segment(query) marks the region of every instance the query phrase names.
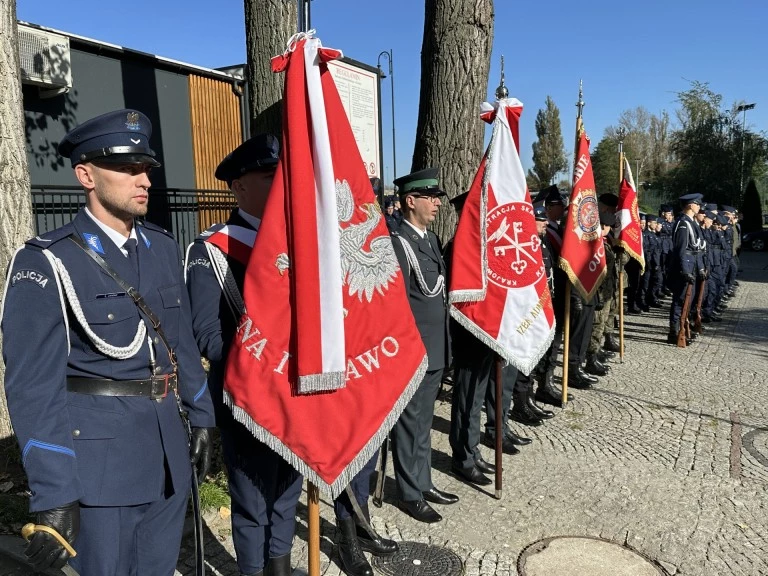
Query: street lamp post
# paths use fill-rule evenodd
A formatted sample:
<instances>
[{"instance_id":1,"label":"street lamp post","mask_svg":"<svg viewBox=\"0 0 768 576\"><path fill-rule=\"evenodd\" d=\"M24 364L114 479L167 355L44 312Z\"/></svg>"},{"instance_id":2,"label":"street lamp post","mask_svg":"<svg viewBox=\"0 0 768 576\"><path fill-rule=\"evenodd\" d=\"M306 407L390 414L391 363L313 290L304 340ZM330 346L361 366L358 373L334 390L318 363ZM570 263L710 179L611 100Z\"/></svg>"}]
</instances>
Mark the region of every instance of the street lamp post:
<instances>
[{"instance_id":1,"label":"street lamp post","mask_svg":"<svg viewBox=\"0 0 768 576\"><path fill-rule=\"evenodd\" d=\"M386 78L381 66L381 60L382 56L386 56L388 63L388 72L390 80L391 90L391 105L392 127L392 141L393 157L392 161L393 167L393 179L397 178L396 161L396 138L395 115L394 81L393 72L393 52L391 48L389 51L383 51L378 55L377 64L380 78Z\"/></svg>"},{"instance_id":2,"label":"street lamp post","mask_svg":"<svg viewBox=\"0 0 768 576\"><path fill-rule=\"evenodd\" d=\"M742 194L743 190L744 162L745 158L746 122L746 111L749 110L754 109L756 105L754 102L749 104L741 104L736 109L736 113L743 112L742 142L742 148L740 172L740 181L739 196Z\"/></svg>"}]
</instances>

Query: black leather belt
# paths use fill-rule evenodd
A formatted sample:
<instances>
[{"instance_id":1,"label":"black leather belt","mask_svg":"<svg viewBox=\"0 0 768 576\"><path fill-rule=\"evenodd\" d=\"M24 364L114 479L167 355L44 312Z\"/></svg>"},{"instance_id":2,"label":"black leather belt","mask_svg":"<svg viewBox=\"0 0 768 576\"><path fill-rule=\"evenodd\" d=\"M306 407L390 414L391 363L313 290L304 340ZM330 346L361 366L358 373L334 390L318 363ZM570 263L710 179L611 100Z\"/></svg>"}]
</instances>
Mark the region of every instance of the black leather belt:
<instances>
[{"instance_id":1,"label":"black leather belt","mask_svg":"<svg viewBox=\"0 0 768 576\"><path fill-rule=\"evenodd\" d=\"M67 377L67 391L76 393L100 396L133 397L147 397L154 400L166 397L169 391L178 392L177 374L167 374L140 380L119 380L72 377Z\"/></svg>"}]
</instances>

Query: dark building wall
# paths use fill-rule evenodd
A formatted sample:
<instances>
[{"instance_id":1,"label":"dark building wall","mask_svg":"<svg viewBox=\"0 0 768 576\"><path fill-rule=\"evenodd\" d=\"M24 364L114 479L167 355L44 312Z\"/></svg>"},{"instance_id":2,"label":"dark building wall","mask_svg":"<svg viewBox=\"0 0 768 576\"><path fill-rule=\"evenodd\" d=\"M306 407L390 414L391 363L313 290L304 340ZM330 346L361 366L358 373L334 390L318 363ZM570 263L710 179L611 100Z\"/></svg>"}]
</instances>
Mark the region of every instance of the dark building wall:
<instances>
[{"instance_id":1,"label":"dark building wall","mask_svg":"<svg viewBox=\"0 0 768 576\"><path fill-rule=\"evenodd\" d=\"M73 86L69 93L46 99L40 98L37 87L27 86L23 88L25 113L27 150L32 185L77 185L69 164L57 155L56 145L67 132L78 124L97 115L120 108L135 108L147 114L153 124L152 146L164 166L152 172L153 187L194 188L194 173L190 119L188 75L157 69L152 60L133 57L120 58L74 48L74 40L71 55Z\"/></svg>"}]
</instances>

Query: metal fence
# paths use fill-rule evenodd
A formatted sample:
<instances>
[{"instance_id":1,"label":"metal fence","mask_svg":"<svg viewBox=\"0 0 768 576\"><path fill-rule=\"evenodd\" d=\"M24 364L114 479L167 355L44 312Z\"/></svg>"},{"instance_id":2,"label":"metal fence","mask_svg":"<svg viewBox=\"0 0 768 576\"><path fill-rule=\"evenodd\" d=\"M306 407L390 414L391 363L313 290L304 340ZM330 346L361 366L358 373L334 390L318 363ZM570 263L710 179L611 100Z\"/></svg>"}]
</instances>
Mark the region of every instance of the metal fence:
<instances>
[{"instance_id":1,"label":"metal fence","mask_svg":"<svg viewBox=\"0 0 768 576\"><path fill-rule=\"evenodd\" d=\"M229 191L159 188L150 190L149 208L146 219L172 232L183 251L203 229L214 223L226 221L232 209L236 207L235 199ZM31 190L34 216L37 235L52 230L72 221L78 212L85 204L85 193L77 186L32 186Z\"/></svg>"}]
</instances>

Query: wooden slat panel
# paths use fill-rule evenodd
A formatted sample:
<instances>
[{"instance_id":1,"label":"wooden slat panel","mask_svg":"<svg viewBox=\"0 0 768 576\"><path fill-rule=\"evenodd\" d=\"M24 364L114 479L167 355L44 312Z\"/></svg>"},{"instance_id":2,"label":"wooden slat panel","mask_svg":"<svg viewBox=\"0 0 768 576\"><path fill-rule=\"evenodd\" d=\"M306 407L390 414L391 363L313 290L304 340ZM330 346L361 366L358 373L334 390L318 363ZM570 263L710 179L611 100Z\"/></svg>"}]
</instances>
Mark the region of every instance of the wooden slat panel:
<instances>
[{"instance_id":1,"label":"wooden slat panel","mask_svg":"<svg viewBox=\"0 0 768 576\"><path fill-rule=\"evenodd\" d=\"M242 141L240 118L239 99L234 93L230 83L190 74L189 79L195 184L197 188L227 190L227 183L218 181L213 174L218 163ZM229 211L218 202L207 200L200 195L199 221L201 230L207 228L214 223L225 221Z\"/></svg>"}]
</instances>

